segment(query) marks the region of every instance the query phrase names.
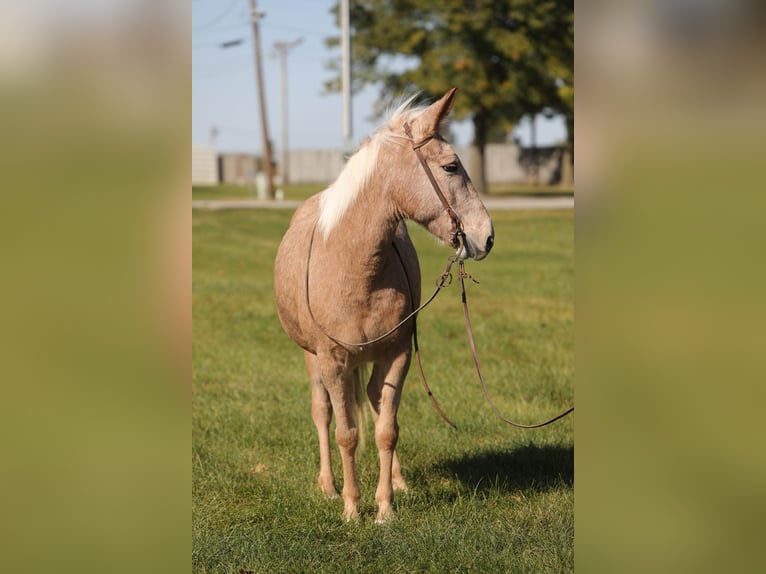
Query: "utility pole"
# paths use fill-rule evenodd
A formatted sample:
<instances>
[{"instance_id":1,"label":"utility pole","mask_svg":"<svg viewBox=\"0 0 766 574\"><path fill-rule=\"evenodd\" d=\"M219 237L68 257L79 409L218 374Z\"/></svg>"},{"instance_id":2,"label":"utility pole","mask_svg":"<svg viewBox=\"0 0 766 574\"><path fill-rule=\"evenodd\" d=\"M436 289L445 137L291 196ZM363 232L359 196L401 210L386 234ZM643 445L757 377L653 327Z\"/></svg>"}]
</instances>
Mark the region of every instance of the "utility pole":
<instances>
[{"instance_id":1,"label":"utility pole","mask_svg":"<svg viewBox=\"0 0 766 574\"><path fill-rule=\"evenodd\" d=\"M263 138L264 170L266 175L267 189L267 197L272 200L276 197L273 182L273 173L271 147L269 135L263 81L261 58L259 21L265 14L257 11L256 0L249 0L253 30L254 50L257 88L259 100L261 121Z\"/></svg>"},{"instance_id":2,"label":"utility pole","mask_svg":"<svg viewBox=\"0 0 766 574\"><path fill-rule=\"evenodd\" d=\"M539 162L537 144L537 137L536 124L537 112L530 114L530 139L532 158L532 166L530 179L530 183L535 186L539 184Z\"/></svg>"},{"instance_id":3,"label":"utility pole","mask_svg":"<svg viewBox=\"0 0 766 574\"><path fill-rule=\"evenodd\" d=\"M287 57L289 50L297 46L302 43L303 38L299 38L291 42L275 42L274 45L275 52L272 56L278 56L280 61L281 81L281 150L280 169L283 186L289 183L289 160L288 156L289 152L288 141L288 88Z\"/></svg>"},{"instance_id":4,"label":"utility pole","mask_svg":"<svg viewBox=\"0 0 766 574\"><path fill-rule=\"evenodd\" d=\"M210 146L211 148L215 148L216 140L219 133L219 129L214 125L210 127L209 132L209 140Z\"/></svg>"},{"instance_id":5,"label":"utility pole","mask_svg":"<svg viewBox=\"0 0 766 574\"><path fill-rule=\"evenodd\" d=\"M353 151L351 138L352 130L351 103L351 50L350 27L350 0L340 0L341 47L342 68L341 73L343 113L343 128L344 152L349 154Z\"/></svg>"}]
</instances>

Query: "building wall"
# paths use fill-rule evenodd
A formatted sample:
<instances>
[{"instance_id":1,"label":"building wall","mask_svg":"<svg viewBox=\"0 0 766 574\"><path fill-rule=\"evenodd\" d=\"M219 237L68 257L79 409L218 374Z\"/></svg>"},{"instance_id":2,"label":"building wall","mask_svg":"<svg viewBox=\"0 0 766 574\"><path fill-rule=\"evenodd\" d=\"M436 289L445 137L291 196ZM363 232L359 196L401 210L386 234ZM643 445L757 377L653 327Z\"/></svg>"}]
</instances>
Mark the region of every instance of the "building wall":
<instances>
[{"instance_id":1,"label":"building wall","mask_svg":"<svg viewBox=\"0 0 766 574\"><path fill-rule=\"evenodd\" d=\"M546 147L533 150L512 144L488 144L485 151L487 182L491 184L526 184L535 182L535 156L537 160L537 181L542 184L554 184L560 181L561 173L562 147ZM200 146L193 146L193 185L214 185L219 182L246 185L254 184L255 175L262 167L261 157L246 153L223 153L216 156L213 149ZM326 184L336 180L346 161L343 154L339 149L297 149L290 151L289 164L291 184L314 183ZM477 171L471 163L470 148L457 148L457 152L470 174Z\"/></svg>"},{"instance_id":2,"label":"building wall","mask_svg":"<svg viewBox=\"0 0 766 574\"><path fill-rule=\"evenodd\" d=\"M223 153L218 155L218 169L221 182L242 185L253 184L256 174L261 168L261 158L247 153Z\"/></svg>"},{"instance_id":3,"label":"building wall","mask_svg":"<svg viewBox=\"0 0 766 574\"><path fill-rule=\"evenodd\" d=\"M485 155L488 183L495 184L513 184L532 183L535 178L535 157L537 166L537 181L542 184L556 184L560 179L561 147L539 147L534 150L530 148L523 148L514 144L488 144L485 151ZM465 150L467 154L468 149L459 151L459 155Z\"/></svg>"},{"instance_id":4,"label":"building wall","mask_svg":"<svg viewBox=\"0 0 766 574\"><path fill-rule=\"evenodd\" d=\"M330 183L336 179L344 166L345 160L342 151L335 149L297 149L289 151L289 177L291 183Z\"/></svg>"},{"instance_id":5,"label":"building wall","mask_svg":"<svg viewBox=\"0 0 766 574\"><path fill-rule=\"evenodd\" d=\"M531 183L534 178L534 155L532 150L512 144L488 144L485 153L488 184L508 184ZM328 183L334 181L342 169L345 162L342 152L338 150L290 150L290 183ZM538 182L544 184L558 183L560 177L561 148L555 147L537 148L536 152L538 167ZM475 170L471 165L469 148L458 148L457 152L470 174Z\"/></svg>"},{"instance_id":6,"label":"building wall","mask_svg":"<svg viewBox=\"0 0 766 574\"><path fill-rule=\"evenodd\" d=\"M214 149L206 146L198 146L192 145L192 185L215 185L219 183L217 161L217 156Z\"/></svg>"}]
</instances>

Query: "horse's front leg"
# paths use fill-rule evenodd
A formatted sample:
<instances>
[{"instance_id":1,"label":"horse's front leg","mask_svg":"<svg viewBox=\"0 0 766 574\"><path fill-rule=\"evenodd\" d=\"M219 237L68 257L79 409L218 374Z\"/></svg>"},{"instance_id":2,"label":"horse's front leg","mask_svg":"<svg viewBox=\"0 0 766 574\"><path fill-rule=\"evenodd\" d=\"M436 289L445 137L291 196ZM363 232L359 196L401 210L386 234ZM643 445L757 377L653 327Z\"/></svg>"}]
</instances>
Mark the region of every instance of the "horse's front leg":
<instances>
[{"instance_id":1,"label":"horse's front leg","mask_svg":"<svg viewBox=\"0 0 766 574\"><path fill-rule=\"evenodd\" d=\"M367 392L374 423L377 428L380 409L380 400L386 373L379 364L375 364L370 381L367 387ZM392 461L392 484L394 492L399 491L406 492L408 488L402 472L396 449L394 447Z\"/></svg>"},{"instance_id":2,"label":"horse's front leg","mask_svg":"<svg viewBox=\"0 0 766 574\"><path fill-rule=\"evenodd\" d=\"M322 380L329 396L336 419L336 427L335 436L342 460L344 482L342 492L344 507L343 517L348 521L357 519L359 515L359 507L360 491L357 482L355 464L355 454L358 442L358 433L355 412L356 408L355 397L354 380L349 369L342 364L330 357L320 358Z\"/></svg>"},{"instance_id":3,"label":"horse's front leg","mask_svg":"<svg viewBox=\"0 0 766 574\"><path fill-rule=\"evenodd\" d=\"M389 363L380 365L382 379L377 406L377 417L375 417L375 438L379 454L380 466L379 482L376 492L376 502L378 506L378 513L375 521L380 523L393 517L394 481L398 482L397 486L406 490L406 485L403 480L396 455L396 446L398 439L399 429L397 421L397 413L403 384L410 362L410 349L398 355ZM373 401L373 410L375 406Z\"/></svg>"}]
</instances>

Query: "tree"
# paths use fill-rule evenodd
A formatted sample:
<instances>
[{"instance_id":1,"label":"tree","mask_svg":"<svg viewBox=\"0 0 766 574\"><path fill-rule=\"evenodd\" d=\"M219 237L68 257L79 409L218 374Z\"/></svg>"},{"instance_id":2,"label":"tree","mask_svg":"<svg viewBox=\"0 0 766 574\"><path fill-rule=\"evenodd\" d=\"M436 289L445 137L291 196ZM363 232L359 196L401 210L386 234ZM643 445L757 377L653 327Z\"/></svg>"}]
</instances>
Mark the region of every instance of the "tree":
<instances>
[{"instance_id":1,"label":"tree","mask_svg":"<svg viewBox=\"0 0 766 574\"><path fill-rule=\"evenodd\" d=\"M474 128L474 145L478 159L472 169L473 182L481 192L485 192L485 149L492 133L499 129L508 132L522 117L548 109L567 113L572 108L564 97L571 91L573 102L574 32L573 0L353 0L351 5L352 51L354 91L369 83L378 83L381 88L380 104L402 94L422 91L425 97L436 98L454 86L460 87L452 116L457 120L470 118ZM339 90L339 79L335 78L325 86L331 90ZM326 43L331 47L338 45L339 38L329 38Z\"/></svg>"}]
</instances>

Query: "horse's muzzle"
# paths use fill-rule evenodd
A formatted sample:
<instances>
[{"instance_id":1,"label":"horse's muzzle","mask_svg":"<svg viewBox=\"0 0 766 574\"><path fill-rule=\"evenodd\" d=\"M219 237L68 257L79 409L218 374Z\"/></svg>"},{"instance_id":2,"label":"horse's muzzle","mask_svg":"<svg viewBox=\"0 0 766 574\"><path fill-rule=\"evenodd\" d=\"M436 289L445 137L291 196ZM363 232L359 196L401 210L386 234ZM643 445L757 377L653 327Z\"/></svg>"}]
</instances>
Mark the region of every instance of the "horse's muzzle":
<instances>
[{"instance_id":1,"label":"horse's muzzle","mask_svg":"<svg viewBox=\"0 0 766 574\"><path fill-rule=\"evenodd\" d=\"M492 248L494 244L494 235L489 235L486 241L485 250L486 254L488 255Z\"/></svg>"}]
</instances>

